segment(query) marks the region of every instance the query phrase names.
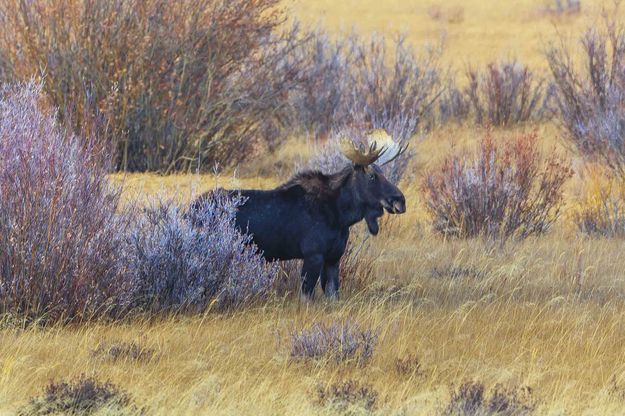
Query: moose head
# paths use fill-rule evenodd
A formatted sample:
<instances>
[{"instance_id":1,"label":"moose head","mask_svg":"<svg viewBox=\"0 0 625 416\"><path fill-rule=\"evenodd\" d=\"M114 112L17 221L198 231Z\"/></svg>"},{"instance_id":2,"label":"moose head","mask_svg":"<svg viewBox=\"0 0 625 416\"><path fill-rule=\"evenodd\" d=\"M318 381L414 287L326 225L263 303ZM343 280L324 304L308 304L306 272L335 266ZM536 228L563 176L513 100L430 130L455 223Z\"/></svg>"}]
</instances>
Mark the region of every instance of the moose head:
<instances>
[{"instance_id":1,"label":"moose head","mask_svg":"<svg viewBox=\"0 0 625 416\"><path fill-rule=\"evenodd\" d=\"M405 197L398 188L384 177L381 166L390 163L406 151L407 146L400 146L390 137L386 131L378 129L373 131L366 136L366 143L356 143L350 139L341 139L341 150L344 156L352 162L353 171L351 175L349 186L351 188L353 197L365 208L364 218L371 234L376 235L379 230L377 219L383 215L384 210L391 214L400 214L406 212Z\"/></svg>"}]
</instances>

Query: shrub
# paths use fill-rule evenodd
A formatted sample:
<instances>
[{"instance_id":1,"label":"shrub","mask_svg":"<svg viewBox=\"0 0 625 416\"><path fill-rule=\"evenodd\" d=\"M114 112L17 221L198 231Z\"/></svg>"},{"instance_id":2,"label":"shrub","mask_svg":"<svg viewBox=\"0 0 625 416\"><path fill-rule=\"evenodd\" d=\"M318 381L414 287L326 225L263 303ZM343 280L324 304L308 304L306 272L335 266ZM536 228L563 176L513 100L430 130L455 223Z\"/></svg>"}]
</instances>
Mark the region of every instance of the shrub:
<instances>
[{"instance_id":1,"label":"shrub","mask_svg":"<svg viewBox=\"0 0 625 416\"><path fill-rule=\"evenodd\" d=\"M608 19L604 32L594 28L588 29L581 40L582 48L581 52L585 60L585 64L581 69L574 66L570 51L562 46L552 46L547 53L547 59L556 84L556 100L562 125L568 138L586 158L600 161L622 176L625 171L625 112L623 104L625 100L625 29Z\"/></svg>"},{"instance_id":2,"label":"shrub","mask_svg":"<svg viewBox=\"0 0 625 416\"><path fill-rule=\"evenodd\" d=\"M465 90L471 104L478 124L488 123L499 126L505 126L543 117L546 111L546 102L542 80L535 80L534 76L528 68L515 61L498 63L490 63L482 74L474 70L468 70L469 87ZM454 111L459 112L463 109L461 99L452 90L452 103L459 107Z\"/></svg>"},{"instance_id":3,"label":"shrub","mask_svg":"<svg viewBox=\"0 0 625 416\"><path fill-rule=\"evenodd\" d=\"M301 80L298 88L290 94L290 100L297 124L318 137L324 138L349 126L355 126L361 129L384 128L400 140L407 140L423 125L431 111L437 98L445 88L441 85L437 59L440 51L430 50L420 57L411 46L407 45L404 37L399 36L391 42L379 35L365 39L353 34L331 42L329 35L321 31L309 33L307 40L292 55L298 62ZM394 55L389 54L389 50L394 50Z\"/></svg>"},{"instance_id":4,"label":"shrub","mask_svg":"<svg viewBox=\"0 0 625 416\"><path fill-rule=\"evenodd\" d=\"M12 74L12 69L10 64L8 60L0 50L0 85L11 81L13 77Z\"/></svg>"},{"instance_id":5,"label":"shrub","mask_svg":"<svg viewBox=\"0 0 625 416\"><path fill-rule=\"evenodd\" d=\"M372 356L377 340L377 335L370 330L363 330L357 325L350 322L339 324L335 323L328 326L321 323L315 323L308 329L292 332L291 337L291 357L295 359L319 359L324 358L333 360L337 362L354 362L360 366L365 366Z\"/></svg>"},{"instance_id":6,"label":"shrub","mask_svg":"<svg viewBox=\"0 0 625 416\"><path fill-rule=\"evenodd\" d=\"M452 391L450 402L443 412L443 416L522 416L532 414L536 407L536 403L533 397L532 389L528 387L512 388L506 388L500 384L496 385L489 398L485 394L485 388L483 384L478 382L466 382L456 391Z\"/></svg>"},{"instance_id":7,"label":"shrub","mask_svg":"<svg viewBox=\"0 0 625 416\"><path fill-rule=\"evenodd\" d=\"M153 349L144 347L134 342L116 342L109 345L99 345L96 349L92 351L92 357L112 362L116 362L122 360L140 362L148 362L152 360L157 352Z\"/></svg>"},{"instance_id":8,"label":"shrub","mask_svg":"<svg viewBox=\"0 0 625 416\"><path fill-rule=\"evenodd\" d=\"M12 67L10 63L8 58L5 53L1 48L0 51L0 85L6 82L12 81ZM0 26L3 26L7 24L5 17L0 12Z\"/></svg>"},{"instance_id":9,"label":"shrub","mask_svg":"<svg viewBox=\"0 0 625 416\"><path fill-rule=\"evenodd\" d=\"M253 145L272 129L279 106L286 104L279 98L291 88L289 77L293 76L282 57L293 41L288 35L273 34L283 19L277 0L185 0L173 2L165 0L10 0L0 3L0 15L4 15L6 23L0 27L0 49L14 67L17 76L24 80L36 75L45 80L44 91L64 117L66 109L78 115L73 121L79 129L91 122L90 117L102 113L109 122L111 139L115 141L118 156L117 167L134 171L157 170L165 172L209 165L215 160L236 161L248 154Z\"/></svg>"},{"instance_id":10,"label":"shrub","mask_svg":"<svg viewBox=\"0 0 625 416\"><path fill-rule=\"evenodd\" d=\"M622 178L604 174L601 170L595 170L591 169L586 180L582 199L574 211L573 217L580 231L591 236L610 236L614 237L625 236L625 185Z\"/></svg>"},{"instance_id":11,"label":"shrub","mask_svg":"<svg viewBox=\"0 0 625 416\"><path fill-rule=\"evenodd\" d=\"M106 177L106 165L103 156L104 151L89 138L80 139L68 133L55 121L55 113L42 101L40 86L32 83L0 89L0 311L48 322L62 320L83 320L105 315L116 315L123 312L130 304L135 289L131 280L125 279L123 255L119 249L127 222L123 217L116 215L120 190L111 186Z\"/></svg>"},{"instance_id":12,"label":"shrub","mask_svg":"<svg viewBox=\"0 0 625 416\"><path fill-rule=\"evenodd\" d=\"M108 413L121 414L142 414L143 412L134 405L128 394L109 382L101 383L94 379L81 376L78 380L71 382L50 383L42 396L33 399L18 411L19 416L31 416L57 414L71 414L90 415L104 410Z\"/></svg>"},{"instance_id":13,"label":"shrub","mask_svg":"<svg viewBox=\"0 0 625 416\"><path fill-rule=\"evenodd\" d=\"M459 122L468 119L471 113L471 101L466 91L458 87L454 79L453 78L449 78L445 89L438 101L438 122L441 124L445 124L452 121Z\"/></svg>"},{"instance_id":14,"label":"shrub","mask_svg":"<svg viewBox=\"0 0 625 416\"><path fill-rule=\"evenodd\" d=\"M410 376L419 377L423 376L423 369L422 364L420 360L416 355L410 355L405 357L400 358L396 358L394 363L396 372L399 376L406 377Z\"/></svg>"},{"instance_id":15,"label":"shrub","mask_svg":"<svg viewBox=\"0 0 625 416\"><path fill-rule=\"evenodd\" d=\"M435 50L426 51L425 56L419 57L411 46L406 44L404 36L395 37L392 49L395 55L389 56L387 46L389 42L382 36L374 36L368 41L355 46L356 54L353 81L359 88L351 88L351 100L348 110L352 124L365 125L370 128L379 128L387 130L392 136L401 141L409 139L431 111L436 100L444 88L441 84L437 59L441 51Z\"/></svg>"},{"instance_id":16,"label":"shrub","mask_svg":"<svg viewBox=\"0 0 625 416\"><path fill-rule=\"evenodd\" d=\"M129 233L128 248L130 255L130 272L139 285L138 298L141 306L153 311L186 310L203 311L211 306L222 307L231 306L268 293L278 272L277 264L267 264L251 243L251 237L237 232L234 223L236 206L242 201L238 198L231 198L217 191L213 198L204 202L197 209L185 215L184 211L171 201L151 201L139 216L134 227Z\"/></svg>"},{"instance_id":17,"label":"shrub","mask_svg":"<svg viewBox=\"0 0 625 416\"><path fill-rule=\"evenodd\" d=\"M579 14L581 10L581 0L565 0L567 1L559 0L552 1L552 5L545 8L542 11L543 14L558 16L571 15Z\"/></svg>"},{"instance_id":18,"label":"shrub","mask_svg":"<svg viewBox=\"0 0 625 416\"><path fill-rule=\"evenodd\" d=\"M326 387L319 385L317 388L317 403L323 406L328 406L337 411L343 412L353 407L359 407L369 411L375 408L378 398L378 393L369 385L360 383L351 379L344 382L338 382Z\"/></svg>"},{"instance_id":19,"label":"shrub","mask_svg":"<svg viewBox=\"0 0 625 416\"><path fill-rule=\"evenodd\" d=\"M460 23L464 21L465 9L461 6L455 6L449 7L445 9L439 4L433 4L428 7L427 12L428 16L432 19L438 21L445 21L448 23L455 24Z\"/></svg>"},{"instance_id":20,"label":"shrub","mask_svg":"<svg viewBox=\"0 0 625 416\"><path fill-rule=\"evenodd\" d=\"M513 235L521 237L545 232L559 216L562 202L563 185L573 172L558 156L550 156L541 166L541 156L537 148L537 133L521 135L511 139L502 144L496 143L489 130L482 140L476 157L471 161L458 157L449 158L439 170L428 175L424 184L428 210L432 217L435 230L446 235L464 237L482 235L505 238Z\"/></svg>"},{"instance_id":21,"label":"shrub","mask_svg":"<svg viewBox=\"0 0 625 416\"><path fill-rule=\"evenodd\" d=\"M289 97L290 104L293 109L293 127L302 129L318 138L324 138L329 135L333 127L345 114L350 85L350 73L353 60L353 51L350 46L350 41L344 38L331 39L327 33L321 30L311 31L307 36L307 41L299 45L288 58L298 63L302 81Z\"/></svg>"}]
</instances>

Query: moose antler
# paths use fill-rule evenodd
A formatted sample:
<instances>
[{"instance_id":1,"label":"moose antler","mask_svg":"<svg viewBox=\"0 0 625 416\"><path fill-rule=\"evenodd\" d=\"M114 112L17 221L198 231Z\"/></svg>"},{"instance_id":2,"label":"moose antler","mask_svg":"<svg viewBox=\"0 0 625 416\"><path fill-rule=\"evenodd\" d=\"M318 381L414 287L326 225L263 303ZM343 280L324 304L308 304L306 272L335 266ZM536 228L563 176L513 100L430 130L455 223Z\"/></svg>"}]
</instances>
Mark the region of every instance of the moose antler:
<instances>
[{"instance_id":1,"label":"moose antler","mask_svg":"<svg viewBox=\"0 0 625 416\"><path fill-rule=\"evenodd\" d=\"M378 149L376 142L372 142L368 147L361 143L357 144L352 140L348 138L343 138L340 143L340 147L343 154L356 165L363 166L367 166L377 161L386 150L382 148Z\"/></svg>"},{"instance_id":2,"label":"moose antler","mask_svg":"<svg viewBox=\"0 0 625 416\"><path fill-rule=\"evenodd\" d=\"M401 146L394 142L390 135L385 130L379 129L375 129L366 135L368 146L362 143L356 144L353 140L346 138L341 140L340 145L342 153L351 161L356 165L363 166L367 166L376 162L380 165L389 163L407 150L407 146Z\"/></svg>"},{"instance_id":3,"label":"moose antler","mask_svg":"<svg viewBox=\"0 0 625 416\"><path fill-rule=\"evenodd\" d=\"M402 146L395 142L389 134L384 129L375 129L368 133L367 136L368 142L377 144L380 148L384 149L384 151L377 160L378 165L384 165L390 163L406 151L408 146L407 144Z\"/></svg>"}]
</instances>

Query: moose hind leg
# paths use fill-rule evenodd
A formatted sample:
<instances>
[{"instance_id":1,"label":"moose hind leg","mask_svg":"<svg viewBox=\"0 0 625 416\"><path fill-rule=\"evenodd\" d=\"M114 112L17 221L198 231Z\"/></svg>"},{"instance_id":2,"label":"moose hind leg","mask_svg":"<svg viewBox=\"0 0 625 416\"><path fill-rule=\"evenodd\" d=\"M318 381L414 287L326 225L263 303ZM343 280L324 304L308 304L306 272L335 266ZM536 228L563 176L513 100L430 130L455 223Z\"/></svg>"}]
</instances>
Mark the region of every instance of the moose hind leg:
<instances>
[{"instance_id":1,"label":"moose hind leg","mask_svg":"<svg viewBox=\"0 0 625 416\"><path fill-rule=\"evenodd\" d=\"M323 256L319 255L315 255L304 258L304 261L301 274L303 279L302 286L302 295L306 298L310 300L313 298L315 287L323 268L324 264Z\"/></svg>"},{"instance_id":2,"label":"moose hind leg","mask_svg":"<svg viewBox=\"0 0 625 416\"><path fill-rule=\"evenodd\" d=\"M329 298L338 300L339 296L339 288L340 284L339 279L339 275L340 267L339 269L340 260L335 262L326 262L324 265L322 283L322 287L327 298Z\"/></svg>"}]
</instances>

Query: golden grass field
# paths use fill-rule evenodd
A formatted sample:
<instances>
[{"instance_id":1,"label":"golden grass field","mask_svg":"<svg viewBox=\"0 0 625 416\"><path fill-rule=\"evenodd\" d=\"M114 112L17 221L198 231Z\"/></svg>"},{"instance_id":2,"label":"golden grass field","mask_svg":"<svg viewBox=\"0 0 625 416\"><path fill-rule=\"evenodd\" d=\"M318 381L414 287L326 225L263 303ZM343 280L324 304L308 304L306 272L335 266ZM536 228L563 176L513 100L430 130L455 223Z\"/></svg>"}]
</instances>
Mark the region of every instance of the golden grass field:
<instances>
[{"instance_id":1,"label":"golden grass field","mask_svg":"<svg viewBox=\"0 0 625 416\"><path fill-rule=\"evenodd\" d=\"M294 16L308 24L320 24L336 33L355 31L366 34L377 33L387 34L402 33L415 45L434 44L444 40L445 47L443 61L461 72L468 65L480 65L503 58L517 58L531 68L545 68L546 64L542 53L550 41L560 41L559 34L567 42L577 42L580 33L590 24L596 25L601 23L604 10L613 11L613 1L582 1L581 15L555 15L544 12L547 8L554 5L556 1L542 0L486 1L470 0L447 0L437 1L415 0L387 0L382 2L351 0L293 0L290 7Z\"/></svg>"},{"instance_id":2,"label":"golden grass field","mask_svg":"<svg viewBox=\"0 0 625 416\"><path fill-rule=\"evenodd\" d=\"M115 324L99 324L43 329L4 329L0 331L0 414L11 414L32 397L39 395L50 380L72 379L82 374L110 381L129 392L139 406L145 406L149 415L301 415L334 414L316 403L316 387L351 379L370 385L379 393L374 415L438 415L449 401L450 389L468 380L481 381L489 391L498 383L510 386L530 385L538 404L537 415L625 415L625 242L615 239L593 239L580 236L568 215L580 196L581 179L578 174L568 185L566 214L548 235L502 246L480 240L446 241L430 232L418 185L425 170L452 153L471 147L482 132L473 126L445 127L417 140L413 181L401 184L408 200L408 213L383 223L373 244L374 278L356 291L348 282L340 302L326 302L320 295L313 304L301 304L294 295L264 305L230 313ZM496 58L515 56L535 69L546 67L540 48L558 32L576 37L584 27L600 19L602 2L582 1L582 14L555 19L540 13L547 1L416 1L294 0L288 7L306 23L319 23L337 31L354 28L358 31L391 33L402 29L416 45L438 40L442 31L447 31L444 59L461 71L466 63L480 64ZM229 172L218 178L211 176L116 175L113 180L124 185L127 202L157 193L185 200L213 185L270 188L285 178L291 166L315 150L295 138L287 147L257 163L241 168L235 180ZM332 362L292 362L288 335L317 321L328 322L350 320L379 332L379 340L371 362L365 368ZM157 352L149 362L122 360L111 363L92 357L96 347L123 341L133 342ZM518 127L540 131L545 151L555 148L571 157L578 172L579 160L563 144L555 124ZM395 359L417 355L423 368L420 375L404 376L395 370ZM444 15L462 12L462 18L434 20L427 11L438 6ZM283 168L268 174L277 159ZM366 412L362 409L352 409L354 415Z\"/></svg>"}]
</instances>

